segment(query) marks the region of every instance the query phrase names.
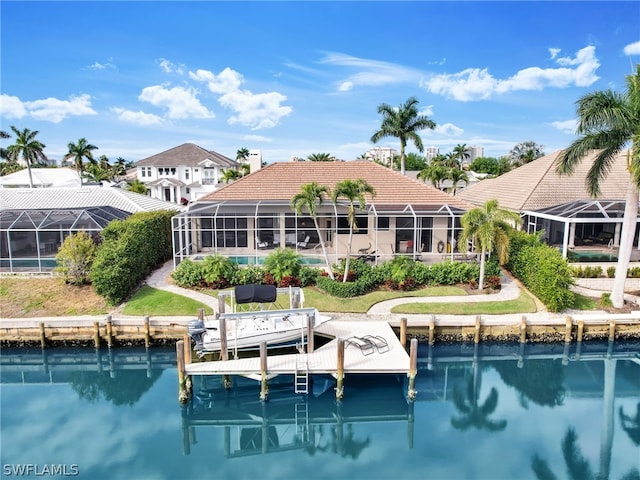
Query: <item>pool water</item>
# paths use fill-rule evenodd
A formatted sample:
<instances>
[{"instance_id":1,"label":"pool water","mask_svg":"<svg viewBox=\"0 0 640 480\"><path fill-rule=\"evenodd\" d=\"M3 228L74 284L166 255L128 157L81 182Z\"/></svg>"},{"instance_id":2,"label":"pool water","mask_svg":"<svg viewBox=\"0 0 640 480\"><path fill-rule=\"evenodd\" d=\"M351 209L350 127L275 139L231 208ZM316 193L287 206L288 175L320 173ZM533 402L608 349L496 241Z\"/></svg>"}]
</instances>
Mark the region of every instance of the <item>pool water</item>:
<instances>
[{"instance_id":1,"label":"pool water","mask_svg":"<svg viewBox=\"0 0 640 480\"><path fill-rule=\"evenodd\" d=\"M263 265L266 257L262 256L250 256L247 255L243 256L229 256L228 258L239 265ZM319 265L325 263L321 259L310 257L306 257L302 256L301 259L301 263L307 265ZM202 260L206 257L202 256L194 257L195 260Z\"/></svg>"},{"instance_id":2,"label":"pool water","mask_svg":"<svg viewBox=\"0 0 640 480\"><path fill-rule=\"evenodd\" d=\"M602 251L594 250L596 251L583 250L578 251L572 251L568 252L568 257L570 261L579 262L617 262L618 259L616 253L609 253Z\"/></svg>"}]
</instances>

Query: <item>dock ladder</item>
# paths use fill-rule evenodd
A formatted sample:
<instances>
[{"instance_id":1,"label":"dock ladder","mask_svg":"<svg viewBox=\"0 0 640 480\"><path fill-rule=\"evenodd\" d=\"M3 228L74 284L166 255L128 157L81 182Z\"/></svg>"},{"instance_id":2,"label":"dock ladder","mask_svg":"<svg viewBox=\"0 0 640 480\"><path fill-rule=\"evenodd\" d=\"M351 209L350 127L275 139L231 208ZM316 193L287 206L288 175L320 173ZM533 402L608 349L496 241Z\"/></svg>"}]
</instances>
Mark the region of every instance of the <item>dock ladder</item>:
<instances>
[{"instance_id":1,"label":"dock ladder","mask_svg":"<svg viewBox=\"0 0 640 480\"><path fill-rule=\"evenodd\" d=\"M295 404L295 422L297 431L297 435L301 443L305 444L309 442L309 434L310 432L309 423L308 404L305 400L305 402Z\"/></svg>"},{"instance_id":2,"label":"dock ladder","mask_svg":"<svg viewBox=\"0 0 640 480\"><path fill-rule=\"evenodd\" d=\"M307 354L299 354L296 358L295 383L294 389L296 394L308 394L309 379Z\"/></svg>"}]
</instances>

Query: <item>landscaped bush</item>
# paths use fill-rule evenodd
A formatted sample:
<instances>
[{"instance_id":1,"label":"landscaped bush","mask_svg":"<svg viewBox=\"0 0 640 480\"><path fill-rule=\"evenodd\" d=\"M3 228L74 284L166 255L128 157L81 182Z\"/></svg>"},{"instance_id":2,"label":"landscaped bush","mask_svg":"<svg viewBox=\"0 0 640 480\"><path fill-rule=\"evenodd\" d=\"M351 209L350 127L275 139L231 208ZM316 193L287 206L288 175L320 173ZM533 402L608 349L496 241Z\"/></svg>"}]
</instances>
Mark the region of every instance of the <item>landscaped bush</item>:
<instances>
[{"instance_id":1,"label":"landscaped bush","mask_svg":"<svg viewBox=\"0 0 640 480\"><path fill-rule=\"evenodd\" d=\"M530 235L520 231L510 232L510 253L507 268L530 290L543 302L550 311L562 311L573 306L575 295L570 291L570 287L574 282L571 270L566 260L557 249L542 243L538 235Z\"/></svg>"},{"instance_id":2,"label":"landscaped bush","mask_svg":"<svg viewBox=\"0 0 640 480\"><path fill-rule=\"evenodd\" d=\"M233 285L259 284L263 281L265 273L264 269L262 267L255 265L249 265L242 268L238 268L235 273L233 281Z\"/></svg>"},{"instance_id":3,"label":"landscaped bush","mask_svg":"<svg viewBox=\"0 0 640 480\"><path fill-rule=\"evenodd\" d=\"M201 265L203 280L209 286L215 289L225 288L231 285L239 268L237 263L222 255L217 254L205 257Z\"/></svg>"},{"instance_id":4,"label":"landscaped bush","mask_svg":"<svg viewBox=\"0 0 640 480\"><path fill-rule=\"evenodd\" d=\"M98 249L91 270L91 277L94 290L112 304L118 304L125 300L143 279L147 277L152 270L171 258L172 250L171 217L175 214L174 210L136 213L124 220L117 220L110 222L101 234L103 240Z\"/></svg>"},{"instance_id":5,"label":"landscaped bush","mask_svg":"<svg viewBox=\"0 0 640 480\"><path fill-rule=\"evenodd\" d=\"M265 258L264 265L264 270L270 273L273 277L276 284L280 283L284 277L288 276L295 277L299 276L302 264L300 255L296 253L293 249L285 248L277 248Z\"/></svg>"},{"instance_id":6,"label":"landscaped bush","mask_svg":"<svg viewBox=\"0 0 640 480\"><path fill-rule=\"evenodd\" d=\"M602 276L603 272L602 267L598 266L577 266L573 267L569 267L573 275L578 278L598 278Z\"/></svg>"},{"instance_id":7,"label":"landscaped bush","mask_svg":"<svg viewBox=\"0 0 640 480\"><path fill-rule=\"evenodd\" d=\"M640 278L640 267L632 267L628 269L627 273L627 277L630 278Z\"/></svg>"},{"instance_id":8,"label":"landscaped bush","mask_svg":"<svg viewBox=\"0 0 640 480\"><path fill-rule=\"evenodd\" d=\"M189 259L185 259L178 265L172 273L171 276L177 285L184 288L196 287L202 284L203 280L202 268L200 263Z\"/></svg>"},{"instance_id":9,"label":"landscaped bush","mask_svg":"<svg viewBox=\"0 0 640 480\"><path fill-rule=\"evenodd\" d=\"M609 266L611 267L608 267L606 272L608 278L614 278L616 269L614 266Z\"/></svg>"},{"instance_id":10,"label":"landscaped bush","mask_svg":"<svg viewBox=\"0 0 640 480\"><path fill-rule=\"evenodd\" d=\"M317 268L313 267L302 266L299 276L302 287L310 286L316 284L317 278L321 275L321 271Z\"/></svg>"},{"instance_id":11,"label":"landscaped bush","mask_svg":"<svg viewBox=\"0 0 640 480\"><path fill-rule=\"evenodd\" d=\"M82 285L90 283L90 270L94 260L97 250L96 244L92 237L86 232L81 231L77 233L67 236L61 246L56 256L57 266L54 270L61 274L66 283L74 285Z\"/></svg>"}]
</instances>

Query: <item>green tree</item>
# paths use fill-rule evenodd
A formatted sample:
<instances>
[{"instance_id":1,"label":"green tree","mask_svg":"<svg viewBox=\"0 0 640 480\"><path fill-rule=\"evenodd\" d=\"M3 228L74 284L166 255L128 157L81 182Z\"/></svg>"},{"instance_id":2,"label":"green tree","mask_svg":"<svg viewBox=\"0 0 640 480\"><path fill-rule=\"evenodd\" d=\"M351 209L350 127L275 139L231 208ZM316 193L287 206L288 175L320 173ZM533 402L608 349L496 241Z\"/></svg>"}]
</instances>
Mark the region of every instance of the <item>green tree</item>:
<instances>
[{"instance_id":1,"label":"green tree","mask_svg":"<svg viewBox=\"0 0 640 480\"><path fill-rule=\"evenodd\" d=\"M65 160L73 159L74 165L79 175L81 184L82 184L84 173L84 161L85 157L89 162L94 162L92 151L98 149L96 145L89 144L85 138L80 138L77 143L69 142L68 145L68 153L62 158Z\"/></svg>"},{"instance_id":2,"label":"green tree","mask_svg":"<svg viewBox=\"0 0 640 480\"><path fill-rule=\"evenodd\" d=\"M313 154L308 155L307 160L314 162L324 162L335 161L335 157L328 153L313 153Z\"/></svg>"},{"instance_id":3,"label":"green tree","mask_svg":"<svg viewBox=\"0 0 640 480\"><path fill-rule=\"evenodd\" d=\"M318 235L323 254L328 270L330 278L334 280L334 277L324 241L324 236L320 229L317 218L317 207L323 204L325 196L329 194L329 187L319 185L315 182L301 186L301 191L292 198L291 203L292 209L300 216L305 209L313 220L316 231Z\"/></svg>"},{"instance_id":4,"label":"green tree","mask_svg":"<svg viewBox=\"0 0 640 480\"><path fill-rule=\"evenodd\" d=\"M512 229L514 225L520 225L522 221L518 213L505 210L499 208L497 200L489 200L481 207L467 211L461 218L462 231L458 241L461 246L467 245L468 241L473 241L475 251L480 250L479 290L483 290L486 254L496 251L500 265L507 262L509 258L509 242L508 231Z\"/></svg>"},{"instance_id":5,"label":"green tree","mask_svg":"<svg viewBox=\"0 0 640 480\"><path fill-rule=\"evenodd\" d=\"M530 140L515 145L509 153L509 156L516 165L520 166L535 160L545 155L544 150L544 146L538 144Z\"/></svg>"},{"instance_id":6,"label":"green tree","mask_svg":"<svg viewBox=\"0 0 640 480\"><path fill-rule=\"evenodd\" d=\"M366 201L365 195L368 194L373 198L375 197L375 189L363 179L357 180L344 180L337 183L334 188L332 195L332 202L337 205L339 198L345 198L349 203L347 217L349 228L349 236L347 248L347 253L343 278L343 283L346 282L348 276L352 243L353 235L354 231L357 231L356 212L356 201L361 209L365 209Z\"/></svg>"},{"instance_id":7,"label":"green tree","mask_svg":"<svg viewBox=\"0 0 640 480\"><path fill-rule=\"evenodd\" d=\"M265 270L271 274L278 285L279 285L283 278L289 276L299 278L301 268L302 266L301 257L295 250L288 248L277 248L265 258L263 266Z\"/></svg>"},{"instance_id":8,"label":"green tree","mask_svg":"<svg viewBox=\"0 0 640 480\"><path fill-rule=\"evenodd\" d=\"M242 163L247 161L249 157L249 149L245 147L241 147L243 148L238 149L236 155L236 160L237 162Z\"/></svg>"},{"instance_id":9,"label":"green tree","mask_svg":"<svg viewBox=\"0 0 640 480\"><path fill-rule=\"evenodd\" d=\"M90 272L96 253L97 247L92 237L86 231L79 231L78 233L67 236L61 246L56 256L57 266L55 270L63 276L64 282L75 285L81 285L90 283Z\"/></svg>"},{"instance_id":10,"label":"green tree","mask_svg":"<svg viewBox=\"0 0 640 480\"><path fill-rule=\"evenodd\" d=\"M452 157L455 158L458 165L458 168L462 169L463 164L466 159L470 158L469 147L465 144L459 144L452 150Z\"/></svg>"},{"instance_id":11,"label":"green tree","mask_svg":"<svg viewBox=\"0 0 640 480\"><path fill-rule=\"evenodd\" d=\"M452 181L451 193L455 196L459 183L462 182L467 186L469 182L469 178L466 172L460 169L453 168L448 170L446 178Z\"/></svg>"},{"instance_id":12,"label":"green tree","mask_svg":"<svg viewBox=\"0 0 640 480\"><path fill-rule=\"evenodd\" d=\"M31 167L36 165L41 162L46 162L47 158L43 151L46 146L35 138L40 131L32 131L26 128L21 131L14 126L10 126L15 136L15 143L11 145L7 148L8 158L17 163L21 157L27 167L30 186L33 189L33 180L31 171Z\"/></svg>"},{"instance_id":13,"label":"green tree","mask_svg":"<svg viewBox=\"0 0 640 480\"><path fill-rule=\"evenodd\" d=\"M8 154L7 150L3 147L1 147L0 150L0 160L4 161L8 160ZM10 138L10 136L6 131L2 130L0 130L0 139L6 139Z\"/></svg>"},{"instance_id":14,"label":"green tree","mask_svg":"<svg viewBox=\"0 0 640 480\"><path fill-rule=\"evenodd\" d=\"M114 163L113 168L113 173L114 177L117 177L126 175L127 163L125 159L121 157L117 157Z\"/></svg>"},{"instance_id":15,"label":"green tree","mask_svg":"<svg viewBox=\"0 0 640 480\"><path fill-rule=\"evenodd\" d=\"M420 115L417 106L419 102L415 97L410 97L405 103L396 108L384 103L380 104L377 110L383 117L380 129L373 134L370 141L375 144L385 137L395 137L399 139L400 143L400 170L402 175L405 175L405 148L408 141L412 142L420 152L423 152L424 148L418 132L425 129L434 129L436 124L425 115Z\"/></svg>"},{"instance_id":16,"label":"green tree","mask_svg":"<svg viewBox=\"0 0 640 480\"><path fill-rule=\"evenodd\" d=\"M577 101L578 124L576 133L581 136L559 155L557 169L560 174L571 174L589 152L596 150L595 158L586 179L588 191L594 198L600 194L600 183L608 175L611 165L626 146L631 142L631 148L627 152L627 166L630 177L625 198L625 207L615 277L610 298L615 308L622 308L624 304L624 289L635 233L637 220L640 182L640 64L637 64L635 74L626 76L626 89L622 94L611 90L588 93Z\"/></svg>"},{"instance_id":17,"label":"green tree","mask_svg":"<svg viewBox=\"0 0 640 480\"><path fill-rule=\"evenodd\" d=\"M241 177L241 175L239 171L234 169L228 169L226 170L225 170L220 180L226 183L227 184L231 181L235 180Z\"/></svg>"},{"instance_id":18,"label":"green tree","mask_svg":"<svg viewBox=\"0 0 640 480\"><path fill-rule=\"evenodd\" d=\"M405 155L405 167L407 171L420 171L426 167L427 165L426 159L423 156L413 152L410 152ZM393 158L393 165L400 171L400 156L398 155Z\"/></svg>"},{"instance_id":19,"label":"green tree","mask_svg":"<svg viewBox=\"0 0 640 480\"><path fill-rule=\"evenodd\" d=\"M511 162L506 156L499 159L494 157L477 157L469 166L469 170L477 173L488 174L494 176L499 176L511 170Z\"/></svg>"},{"instance_id":20,"label":"green tree","mask_svg":"<svg viewBox=\"0 0 640 480\"><path fill-rule=\"evenodd\" d=\"M424 168L417 174L417 178L425 182L429 181L436 188L440 189L442 181L446 178L447 173L447 169L441 165L436 163L431 163Z\"/></svg>"},{"instance_id":21,"label":"green tree","mask_svg":"<svg viewBox=\"0 0 640 480\"><path fill-rule=\"evenodd\" d=\"M140 180L136 178L128 185L128 190L137 193L141 194L146 195L148 191L148 187Z\"/></svg>"}]
</instances>

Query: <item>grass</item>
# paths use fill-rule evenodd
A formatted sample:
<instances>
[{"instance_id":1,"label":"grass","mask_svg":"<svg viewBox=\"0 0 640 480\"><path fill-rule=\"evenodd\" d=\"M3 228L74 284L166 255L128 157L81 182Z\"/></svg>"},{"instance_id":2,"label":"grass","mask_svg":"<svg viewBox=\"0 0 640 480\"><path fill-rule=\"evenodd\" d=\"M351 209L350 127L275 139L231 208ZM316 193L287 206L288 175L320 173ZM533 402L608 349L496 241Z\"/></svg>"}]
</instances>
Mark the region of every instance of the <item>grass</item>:
<instances>
[{"instance_id":1,"label":"grass","mask_svg":"<svg viewBox=\"0 0 640 480\"><path fill-rule=\"evenodd\" d=\"M601 308L597 299L596 299L579 294L575 294L575 300L573 308L579 310L585 310L583 311L592 310L597 310Z\"/></svg>"},{"instance_id":2,"label":"grass","mask_svg":"<svg viewBox=\"0 0 640 480\"><path fill-rule=\"evenodd\" d=\"M466 295L466 291L460 287L444 286L438 286L436 287L428 287L409 292L389 291L378 290L361 296L350 298L342 298L332 297L316 287L308 287L304 289L305 301L305 307L314 307L323 312L361 313L365 313L375 304L385 300L403 297L417 297L440 296Z\"/></svg>"},{"instance_id":3,"label":"grass","mask_svg":"<svg viewBox=\"0 0 640 480\"><path fill-rule=\"evenodd\" d=\"M529 313L537 312L537 310L534 300L525 292L521 291L519 297L514 300L487 302L451 303L411 303L397 306L392 308L392 313L405 314L441 314L462 315L485 314L489 315L496 314Z\"/></svg>"},{"instance_id":4,"label":"grass","mask_svg":"<svg viewBox=\"0 0 640 480\"><path fill-rule=\"evenodd\" d=\"M200 308L204 309L205 314L209 315L213 313L212 309L200 302L184 296L146 286L142 286L125 305L122 312L124 315L139 316L175 316L196 315Z\"/></svg>"}]
</instances>

